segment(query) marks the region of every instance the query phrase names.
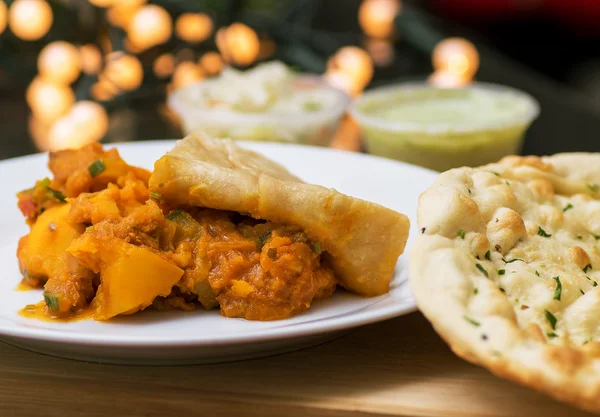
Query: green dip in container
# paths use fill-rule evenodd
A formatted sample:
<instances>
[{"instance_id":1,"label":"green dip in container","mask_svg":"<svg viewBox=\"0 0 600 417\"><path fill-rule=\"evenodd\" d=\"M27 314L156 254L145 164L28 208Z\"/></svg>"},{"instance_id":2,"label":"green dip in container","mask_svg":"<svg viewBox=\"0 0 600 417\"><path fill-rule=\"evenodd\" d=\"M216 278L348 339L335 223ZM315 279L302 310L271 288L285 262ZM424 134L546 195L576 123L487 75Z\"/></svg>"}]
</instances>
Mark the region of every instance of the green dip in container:
<instances>
[{"instance_id":1,"label":"green dip in container","mask_svg":"<svg viewBox=\"0 0 600 417\"><path fill-rule=\"evenodd\" d=\"M440 171L462 166L477 166L496 161L507 155L520 153L525 132L539 113L539 103L528 94L505 86L483 83L475 83L461 88L439 88L423 83L406 83L371 90L355 101L350 111L361 127L368 151L373 154L403 161Z\"/></svg>"}]
</instances>

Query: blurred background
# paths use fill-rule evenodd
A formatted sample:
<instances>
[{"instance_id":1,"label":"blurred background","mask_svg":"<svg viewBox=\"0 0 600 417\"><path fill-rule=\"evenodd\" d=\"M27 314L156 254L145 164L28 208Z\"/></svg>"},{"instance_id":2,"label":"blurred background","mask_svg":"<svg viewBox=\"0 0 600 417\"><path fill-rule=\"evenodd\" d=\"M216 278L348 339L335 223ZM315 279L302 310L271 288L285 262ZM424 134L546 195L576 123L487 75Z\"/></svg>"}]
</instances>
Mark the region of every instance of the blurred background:
<instances>
[{"instance_id":1,"label":"blurred background","mask_svg":"<svg viewBox=\"0 0 600 417\"><path fill-rule=\"evenodd\" d=\"M169 92L220 74L225 64L244 69L268 60L281 60L298 71L315 73L355 97L368 89L405 80L423 80L439 86L462 86L474 80L505 84L526 91L541 103L541 114L527 134L523 152L540 155L564 151L600 151L600 48L600 2L589 0L421 0L0 0L0 159L96 141L105 143L182 137L178 120L164 103ZM334 147L360 150L360 133L352 120L344 119L334 140Z\"/></svg>"}]
</instances>

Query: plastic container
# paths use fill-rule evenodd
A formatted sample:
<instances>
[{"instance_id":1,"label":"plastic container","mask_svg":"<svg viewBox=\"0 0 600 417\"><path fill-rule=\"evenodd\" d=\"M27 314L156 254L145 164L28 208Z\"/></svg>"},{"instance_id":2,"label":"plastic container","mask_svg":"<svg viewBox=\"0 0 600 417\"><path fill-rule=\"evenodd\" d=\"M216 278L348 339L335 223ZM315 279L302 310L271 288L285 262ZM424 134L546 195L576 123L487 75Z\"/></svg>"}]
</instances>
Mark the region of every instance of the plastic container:
<instances>
[{"instance_id":1,"label":"plastic container","mask_svg":"<svg viewBox=\"0 0 600 417\"><path fill-rule=\"evenodd\" d=\"M507 155L520 153L526 131L539 114L539 104L533 97L519 90L499 85L484 83L475 83L461 88L437 88L425 83L404 83L371 90L364 94L351 105L350 113L360 125L368 152L373 154L403 161L440 171L462 166L477 166L496 161Z\"/></svg>"},{"instance_id":2,"label":"plastic container","mask_svg":"<svg viewBox=\"0 0 600 417\"><path fill-rule=\"evenodd\" d=\"M218 80L212 79L182 88L172 93L168 99L168 104L180 118L184 132L202 131L217 137L227 137L237 140L286 142L322 146L328 146L350 101L349 96L342 91L329 86L322 82L321 78L308 75L300 75L292 81L290 91L280 98L276 106L261 112L252 112L236 111L235 109L211 108L204 105L204 90L213 87ZM294 95L292 101L289 94Z\"/></svg>"}]
</instances>

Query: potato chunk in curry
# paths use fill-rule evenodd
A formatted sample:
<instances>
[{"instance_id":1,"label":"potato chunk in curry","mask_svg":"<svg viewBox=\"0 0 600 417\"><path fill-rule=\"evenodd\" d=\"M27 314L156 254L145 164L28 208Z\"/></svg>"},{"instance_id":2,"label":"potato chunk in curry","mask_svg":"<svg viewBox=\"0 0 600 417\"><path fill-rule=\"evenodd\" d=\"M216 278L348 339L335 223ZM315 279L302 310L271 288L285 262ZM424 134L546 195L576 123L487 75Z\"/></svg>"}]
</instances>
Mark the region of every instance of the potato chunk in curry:
<instances>
[{"instance_id":1,"label":"potato chunk in curry","mask_svg":"<svg viewBox=\"0 0 600 417\"><path fill-rule=\"evenodd\" d=\"M148 192L149 171L127 165L115 149L106 151L97 143L80 149L51 153L49 167L54 176L37 182L33 187L18 194L19 206L32 231L20 240L17 252L24 284L34 287L44 287L44 307L37 310L47 317L67 319L87 316L91 313L96 320L106 320L118 315L128 315L147 308L192 310L200 305L208 309L219 306L222 315L253 320L271 320L287 318L309 308L313 300L330 296L338 285L333 272L322 256L319 243L311 242L299 228L249 218L237 213L207 209L168 206L161 201L160 194Z\"/></svg>"}]
</instances>

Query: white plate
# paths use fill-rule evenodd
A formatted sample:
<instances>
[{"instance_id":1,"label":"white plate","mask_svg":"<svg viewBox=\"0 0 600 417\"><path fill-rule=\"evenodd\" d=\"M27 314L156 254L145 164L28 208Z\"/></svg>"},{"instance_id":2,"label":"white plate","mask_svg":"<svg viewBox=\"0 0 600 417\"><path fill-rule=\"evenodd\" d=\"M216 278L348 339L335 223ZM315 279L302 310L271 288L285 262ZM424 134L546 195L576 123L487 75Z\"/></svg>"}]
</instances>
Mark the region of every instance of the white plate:
<instances>
[{"instance_id":1,"label":"white plate","mask_svg":"<svg viewBox=\"0 0 600 417\"><path fill-rule=\"evenodd\" d=\"M47 155L41 154L0 162L0 263L3 272L0 281L0 337L6 342L28 349L53 355L99 362L128 363L204 363L235 360L284 352L312 345L337 336L351 328L387 319L414 311L416 306L407 284L408 261L407 257L412 239L417 232L415 215L418 195L430 185L437 174L431 171L381 158L327 149L290 145L255 143L244 143L243 146L256 150L283 164L293 173L307 181L334 188L349 195L376 202L408 215L411 221L411 231L406 252L400 258L389 294L373 298L364 298L340 292L331 299L315 302L308 311L290 319L271 322L257 322L221 317L217 311L173 312L146 311L107 322L97 322L90 320L67 323L55 323L22 318L18 312L24 305L42 300L41 291L14 291L21 278L15 254L18 238L29 231L17 207L15 195L19 190L31 187L35 180L47 176ZM151 169L155 160L172 147L173 141L126 143L117 146L126 162Z\"/></svg>"}]
</instances>

